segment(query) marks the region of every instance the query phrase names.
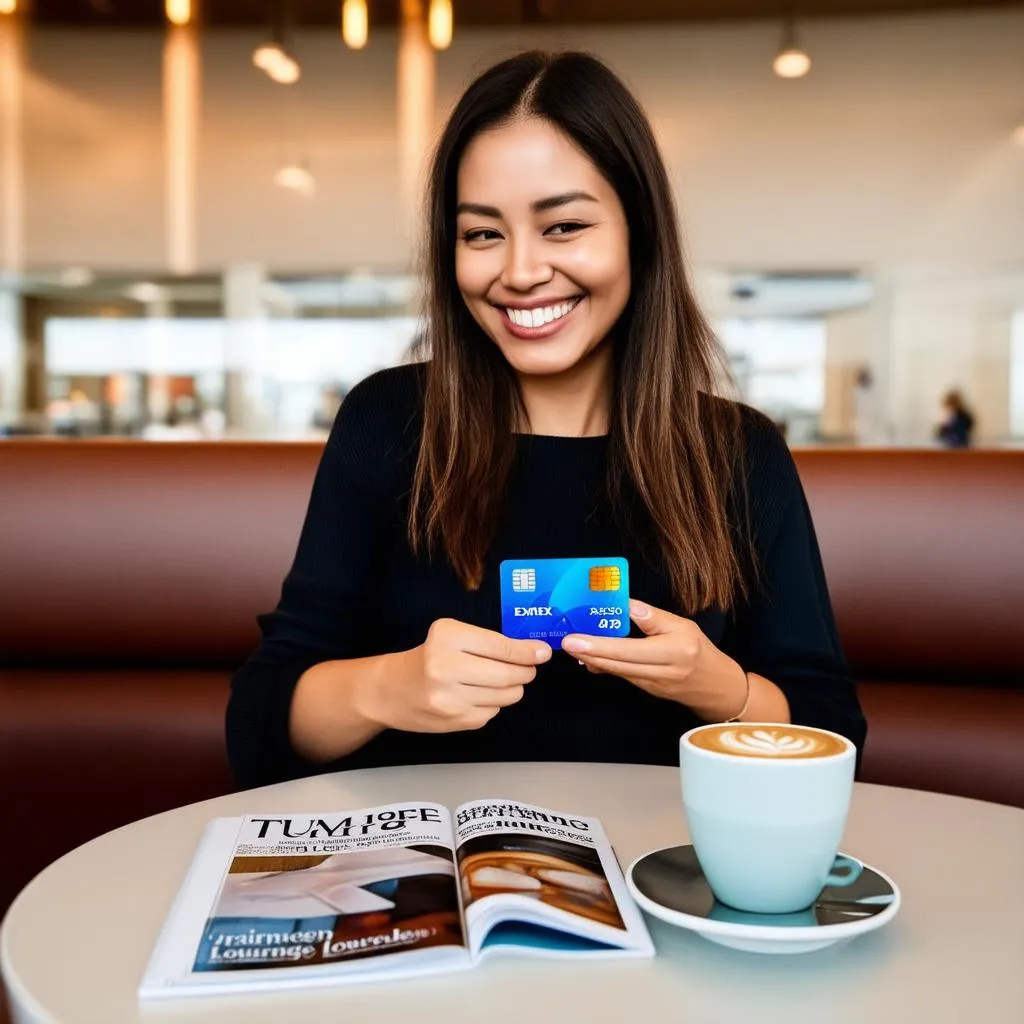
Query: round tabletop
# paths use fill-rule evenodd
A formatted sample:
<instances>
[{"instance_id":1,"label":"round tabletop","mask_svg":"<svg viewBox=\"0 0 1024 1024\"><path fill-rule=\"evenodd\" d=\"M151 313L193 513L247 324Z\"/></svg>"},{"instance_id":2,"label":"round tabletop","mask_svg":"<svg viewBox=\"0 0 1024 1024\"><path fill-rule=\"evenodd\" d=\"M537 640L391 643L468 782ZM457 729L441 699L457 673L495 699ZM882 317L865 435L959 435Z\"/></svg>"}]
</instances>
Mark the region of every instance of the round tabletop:
<instances>
[{"instance_id":1,"label":"round tabletop","mask_svg":"<svg viewBox=\"0 0 1024 1024\"><path fill-rule=\"evenodd\" d=\"M649 918L657 955L654 959L591 962L493 958L468 971L434 977L255 996L197 997L139 1007L136 988L208 818L220 815L291 811L333 811L417 798L453 805L473 798L511 798L601 818L623 867L648 850L688 841L677 769L653 766L533 763L390 768L325 775L205 801L136 822L96 839L61 858L32 881L11 907L0 932L0 965L18 1024L37 1021L88 1024L178 1020L279 1024L281 1019L415 1020L419 1022L571 1022L784 1020L791 1022L1014 1020L1024 1001L1024 916L1019 884L1024 855L1024 810L954 797L862 784L856 786L842 849L893 877L902 890L903 904L895 921L873 933L816 953L782 957L739 952L712 944L696 935Z\"/></svg>"}]
</instances>

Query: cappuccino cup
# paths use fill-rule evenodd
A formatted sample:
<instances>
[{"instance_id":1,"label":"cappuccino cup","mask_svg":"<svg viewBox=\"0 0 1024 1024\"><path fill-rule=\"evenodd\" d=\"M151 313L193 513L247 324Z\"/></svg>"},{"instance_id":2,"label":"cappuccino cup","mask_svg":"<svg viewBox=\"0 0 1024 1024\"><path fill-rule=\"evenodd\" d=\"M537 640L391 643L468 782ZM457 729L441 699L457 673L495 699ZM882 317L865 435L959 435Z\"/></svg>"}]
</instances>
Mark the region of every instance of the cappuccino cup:
<instances>
[{"instance_id":1,"label":"cappuccino cup","mask_svg":"<svg viewBox=\"0 0 1024 1024\"><path fill-rule=\"evenodd\" d=\"M861 864L849 858L836 858L852 796L856 751L852 741L830 731L802 726L765 723L726 723L701 726L684 734L679 743L684 808L694 849L715 899L737 910L763 914L791 914L810 907L824 886L848 886L861 874Z\"/></svg>"}]
</instances>

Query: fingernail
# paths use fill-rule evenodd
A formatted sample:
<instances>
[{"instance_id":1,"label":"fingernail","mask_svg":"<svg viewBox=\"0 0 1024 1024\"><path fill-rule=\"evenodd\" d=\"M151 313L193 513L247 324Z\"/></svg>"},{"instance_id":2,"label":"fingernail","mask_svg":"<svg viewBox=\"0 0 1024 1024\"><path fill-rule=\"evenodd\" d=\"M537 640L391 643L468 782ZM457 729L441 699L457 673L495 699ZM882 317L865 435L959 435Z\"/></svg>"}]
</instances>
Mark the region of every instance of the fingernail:
<instances>
[{"instance_id":1,"label":"fingernail","mask_svg":"<svg viewBox=\"0 0 1024 1024\"><path fill-rule=\"evenodd\" d=\"M651 610L649 606L637 600L630 600L630 613L632 618L637 619L645 619L651 616Z\"/></svg>"},{"instance_id":2,"label":"fingernail","mask_svg":"<svg viewBox=\"0 0 1024 1024\"><path fill-rule=\"evenodd\" d=\"M537 662L542 663L547 661L551 658L552 650L550 646L544 646L542 647L538 647L535 652Z\"/></svg>"},{"instance_id":3,"label":"fingernail","mask_svg":"<svg viewBox=\"0 0 1024 1024\"><path fill-rule=\"evenodd\" d=\"M573 653L583 653L589 651L592 645L586 640L576 637L566 637L562 642L563 649Z\"/></svg>"}]
</instances>

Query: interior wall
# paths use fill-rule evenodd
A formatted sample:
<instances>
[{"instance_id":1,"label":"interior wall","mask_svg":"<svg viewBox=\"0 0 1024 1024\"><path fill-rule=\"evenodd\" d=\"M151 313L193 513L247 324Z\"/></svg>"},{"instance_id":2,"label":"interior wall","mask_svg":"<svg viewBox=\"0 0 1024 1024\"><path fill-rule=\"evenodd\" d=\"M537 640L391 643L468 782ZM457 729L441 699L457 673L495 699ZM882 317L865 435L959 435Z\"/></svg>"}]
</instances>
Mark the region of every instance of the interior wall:
<instances>
[{"instance_id":1,"label":"interior wall","mask_svg":"<svg viewBox=\"0 0 1024 1024\"><path fill-rule=\"evenodd\" d=\"M437 55L438 121L475 70L523 45L580 46L594 50L622 73L645 105L659 135L681 203L688 253L696 264L736 268L857 267L927 262L990 265L1024 259L1024 148L1010 141L1024 91L1024 9L1006 9L906 17L808 21L802 35L815 64L807 79L783 82L770 71L780 27L773 22L505 33L457 30L451 49ZM394 32L374 31L365 52L347 51L334 31L304 33L295 40L304 75L295 87L276 86L251 66L250 53L262 35L253 31L210 32L202 38L203 94L198 173L198 262L209 271L252 260L281 273L351 267L405 268L413 259L418 225L403 224L398 199ZM34 268L83 264L99 269L161 270L165 264L160 33L36 30L29 33L24 128L26 263ZM306 161L317 180L317 193L308 199L273 185L274 171L289 160Z\"/></svg>"}]
</instances>

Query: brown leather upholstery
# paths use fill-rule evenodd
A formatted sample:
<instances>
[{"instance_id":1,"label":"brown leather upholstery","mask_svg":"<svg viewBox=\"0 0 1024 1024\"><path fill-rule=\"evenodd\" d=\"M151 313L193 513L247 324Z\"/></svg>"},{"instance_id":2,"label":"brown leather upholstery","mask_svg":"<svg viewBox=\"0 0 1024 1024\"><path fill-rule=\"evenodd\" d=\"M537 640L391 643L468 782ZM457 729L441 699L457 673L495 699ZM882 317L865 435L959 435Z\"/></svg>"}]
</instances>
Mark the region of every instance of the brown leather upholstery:
<instances>
[{"instance_id":1,"label":"brown leather upholstery","mask_svg":"<svg viewBox=\"0 0 1024 1024\"><path fill-rule=\"evenodd\" d=\"M253 615L274 605L300 529L320 449L313 444L170 444L102 442L12 441L0 445L0 537L4 570L0 576L0 652L19 664L231 666L243 658L258 637Z\"/></svg>"},{"instance_id":2,"label":"brown leather upholstery","mask_svg":"<svg viewBox=\"0 0 1024 1024\"><path fill-rule=\"evenodd\" d=\"M967 682L997 675L1024 681L1024 451L912 451L807 449L796 453L799 470L811 507L847 656L863 675L933 674L962 676Z\"/></svg>"},{"instance_id":3,"label":"brown leather upholstery","mask_svg":"<svg viewBox=\"0 0 1024 1024\"><path fill-rule=\"evenodd\" d=\"M130 821L186 803L228 793L231 783L224 749L223 718L230 675L225 671L111 670L14 670L0 671L0 803L7 835L17 836L17 843L4 843L0 856L0 913L29 878L56 857L86 841Z\"/></svg>"},{"instance_id":4,"label":"brown leather upholstery","mask_svg":"<svg viewBox=\"0 0 1024 1024\"><path fill-rule=\"evenodd\" d=\"M862 781L929 790L1024 806L1024 692L1007 688L870 681L860 683L859 694L869 725L861 775Z\"/></svg>"},{"instance_id":5,"label":"brown leather upholstery","mask_svg":"<svg viewBox=\"0 0 1024 1024\"><path fill-rule=\"evenodd\" d=\"M223 717L229 676L256 641L255 615L274 606L295 546L319 454L316 444L25 441L0 442L0 817L20 843L1 845L0 906L46 862L103 831L151 813L227 791ZM795 453L817 528L840 630L859 679L870 728L862 772L865 780L937 790L1024 805L1024 489L1024 452L857 451L820 449ZM40 810L60 813L61 827L31 825Z\"/></svg>"}]
</instances>

